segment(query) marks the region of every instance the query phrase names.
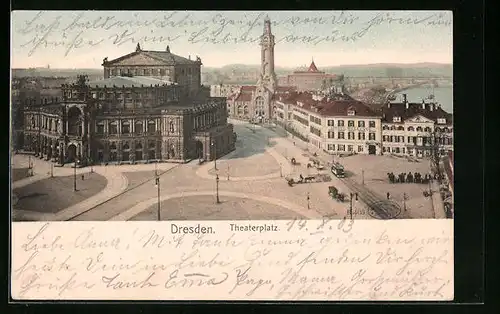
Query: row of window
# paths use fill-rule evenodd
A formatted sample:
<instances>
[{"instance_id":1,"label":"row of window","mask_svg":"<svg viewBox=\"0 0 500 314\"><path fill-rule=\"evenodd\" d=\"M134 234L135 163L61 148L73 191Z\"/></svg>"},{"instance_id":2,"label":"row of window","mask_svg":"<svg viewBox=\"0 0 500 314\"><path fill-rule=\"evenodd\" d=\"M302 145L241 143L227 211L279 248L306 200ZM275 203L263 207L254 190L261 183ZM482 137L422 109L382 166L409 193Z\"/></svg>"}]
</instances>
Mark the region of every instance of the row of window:
<instances>
[{"instance_id":1,"label":"row of window","mask_svg":"<svg viewBox=\"0 0 500 314\"><path fill-rule=\"evenodd\" d=\"M328 151L336 151L334 150L341 151L346 151L346 145L347 147L347 151L350 152L354 152L354 145L335 144L328 144L327 147ZM357 145L357 152L363 152L364 150L364 146L362 145Z\"/></svg>"},{"instance_id":2,"label":"row of window","mask_svg":"<svg viewBox=\"0 0 500 314\"><path fill-rule=\"evenodd\" d=\"M309 124L309 122L307 121L308 120L294 114L293 116L294 120L298 121L299 122L304 125L308 126Z\"/></svg>"},{"instance_id":3,"label":"row of window","mask_svg":"<svg viewBox=\"0 0 500 314\"><path fill-rule=\"evenodd\" d=\"M315 128L311 126L310 129L310 131L311 133L316 135L317 136L321 137L321 132L320 130Z\"/></svg>"},{"instance_id":4,"label":"row of window","mask_svg":"<svg viewBox=\"0 0 500 314\"><path fill-rule=\"evenodd\" d=\"M327 125L330 126L335 126L335 120L330 119L327 121ZM341 126L339 127L345 126L345 121L343 120L337 120L337 126ZM365 127L365 121L359 120L357 124L358 127ZM348 120L348 127L354 127L355 125L355 121L353 120ZM375 121L369 121L369 126L370 128L374 128L376 125Z\"/></svg>"},{"instance_id":5,"label":"row of window","mask_svg":"<svg viewBox=\"0 0 500 314\"><path fill-rule=\"evenodd\" d=\"M130 91L125 93L112 91L104 93L105 92L93 92L91 96L95 99L118 99L123 100L121 99L133 100L137 101L138 100L148 100L157 98L164 99L177 99L177 93L175 89L168 92L163 91L154 95L150 93L142 92Z\"/></svg>"},{"instance_id":6,"label":"row of window","mask_svg":"<svg viewBox=\"0 0 500 314\"><path fill-rule=\"evenodd\" d=\"M393 146L392 151L390 147L383 147L383 152L387 152L390 153L390 152L398 154L401 153L405 154L405 149L403 146L402 148L398 147L394 147ZM411 154L412 152L412 150L410 149L408 149L408 154Z\"/></svg>"},{"instance_id":7,"label":"row of window","mask_svg":"<svg viewBox=\"0 0 500 314\"><path fill-rule=\"evenodd\" d=\"M149 76L149 75L156 76L166 76L166 75L170 76L171 74L171 70L169 69L140 68L134 69L115 68L111 69L107 69L108 77L110 73L112 76L123 75L131 75L142 76L140 75ZM189 67L186 72L190 75L192 71ZM181 74L185 73L184 69L181 69Z\"/></svg>"},{"instance_id":8,"label":"row of window","mask_svg":"<svg viewBox=\"0 0 500 314\"><path fill-rule=\"evenodd\" d=\"M316 124L321 125L322 122L320 118L315 117L311 115L310 117L310 121Z\"/></svg>"},{"instance_id":9,"label":"row of window","mask_svg":"<svg viewBox=\"0 0 500 314\"><path fill-rule=\"evenodd\" d=\"M295 108L293 110L298 112L303 115L306 116L308 115L308 113L302 110Z\"/></svg>"},{"instance_id":10,"label":"row of window","mask_svg":"<svg viewBox=\"0 0 500 314\"><path fill-rule=\"evenodd\" d=\"M407 143L412 143L417 146L417 143L421 143L421 145L426 145L431 143L432 139L428 137L420 137L422 141L418 141L419 137L413 136L408 136L407 139ZM385 142L389 142L404 143L405 141L405 137L403 136L391 136L383 135L381 139ZM447 145L453 145L453 139L451 138L443 138L439 137L438 139L437 137L438 144Z\"/></svg>"},{"instance_id":11,"label":"row of window","mask_svg":"<svg viewBox=\"0 0 500 314\"><path fill-rule=\"evenodd\" d=\"M407 131L427 132L432 132L432 128L428 127L423 128L419 126L419 127L408 126ZM402 126L392 126L384 125L381 130L392 130L403 131L406 129ZM436 127L435 130L436 132L451 133L453 130L446 127L442 128Z\"/></svg>"},{"instance_id":12,"label":"row of window","mask_svg":"<svg viewBox=\"0 0 500 314\"><path fill-rule=\"evenodd\" d=\"M138 141L138 142L135 143L134 148L136 150L142 150L143 148L142 143ZM112 150L117 150L118 148L117 143L113 142L109 144L109 149ZM128 142L124 142L122 146L122 150L130 150L130 146ZM149 149L153 149L157 146L156 145L155 141L149 141L148 144ZM103 148L102 145L99 149L100 150L104 149Z\"/></svg>"},{"instance_id":13,"label":"row of window","mask_svg":"<svg viewBox=\"0 0 500 314\"><path fill-rule=\"evenodd\" d=\"M43 118L41 119L42 129L45 129L49 131L57 131L57 128L59 121L60 120L47 118ZM36 118L32 116L30 120L31 120L31 128L36 128L38 125L37 120Z\"/></svg>"},{"instance_id":14,"label":"row of window","mask_svg":"<svg viewBox=\"0 0 500 314\"><path fill-rule=\"evenodd\" d=\"M157 130L156 125L154 121L148 121L146 130L143 129L143 124L141 121L137 121L134 126L135 126L134 131L135 134L141 134L145 131L150 134L154 134ZM126 121L121 122L121 134L131 134L131 127L130 122ZM109 124L108 129L108 134L115 135L113 134L118 134L118 123L115 121ZM104 122L98 122L96 125L96 134L104 134L105 127ZM169 130L171 133L175 132L175 125L172 120L169 124Z\"/></svg>"},{"instance_id":15,"label":"row of window","mask_svg":"<svg viewBox=\"0 0 500 314\"><path fill-rule=\"evenodd\" d=\"M366 136L364 132L358 132L357 140L365 140ZM354 140L356 139L355 134L355 132L347 132L348 138L350 140ZM345 132L337 132L337 138L340 139L345 139ZM369 140L376 140L376 134L372 132L370 132L368 137ZM327 135L329 139L331 139L335 138L335 132L331 131L329 131Z\"/></svg>"}]
</instances>

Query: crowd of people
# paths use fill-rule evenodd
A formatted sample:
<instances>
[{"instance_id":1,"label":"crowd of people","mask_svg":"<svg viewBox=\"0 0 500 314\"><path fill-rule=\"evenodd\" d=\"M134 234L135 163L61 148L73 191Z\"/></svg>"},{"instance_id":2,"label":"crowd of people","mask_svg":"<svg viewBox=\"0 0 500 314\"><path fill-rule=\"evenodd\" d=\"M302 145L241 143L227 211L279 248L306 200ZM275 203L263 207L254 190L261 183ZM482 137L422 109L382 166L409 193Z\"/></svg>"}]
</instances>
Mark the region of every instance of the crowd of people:
<instances>
[{"instance_id":1,"label":"crowd of people","mask_svg":"<svg viewBox=\"0 0 500 314\"><path fill-rule=\"evenodd\" d=\"M390 182L393 183L428 183L432 178L433 177L429 174L425 174L423 177L419 172L415 172L413 175L411 172L407 173L401 173L396 176L394 173L391 172L387 174Z\"/></svg>"}]
</instances>

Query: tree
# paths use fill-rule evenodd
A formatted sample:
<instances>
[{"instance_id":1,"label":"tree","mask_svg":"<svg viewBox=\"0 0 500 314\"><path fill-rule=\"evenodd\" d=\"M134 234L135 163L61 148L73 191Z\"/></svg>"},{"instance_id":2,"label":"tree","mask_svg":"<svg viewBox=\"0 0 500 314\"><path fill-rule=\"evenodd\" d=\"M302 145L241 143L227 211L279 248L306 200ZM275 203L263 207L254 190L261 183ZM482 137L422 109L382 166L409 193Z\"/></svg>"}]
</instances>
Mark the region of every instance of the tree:
<instances>
[{"instance_id":1,"label":"tree","mask_svg":"<svg viewBox=\"0 0 500 314\"><path fill-rule=\"evenodd\" d=\"M430 158L432 169L437 175L440 183L442 176L443 172L441 166L441 161L443 157L447 153L446 148L447 143L451 137L448 133L442 132L438 129L428 133L428 141L427 145L430 153Z\"/></svg>"}]
</instances>

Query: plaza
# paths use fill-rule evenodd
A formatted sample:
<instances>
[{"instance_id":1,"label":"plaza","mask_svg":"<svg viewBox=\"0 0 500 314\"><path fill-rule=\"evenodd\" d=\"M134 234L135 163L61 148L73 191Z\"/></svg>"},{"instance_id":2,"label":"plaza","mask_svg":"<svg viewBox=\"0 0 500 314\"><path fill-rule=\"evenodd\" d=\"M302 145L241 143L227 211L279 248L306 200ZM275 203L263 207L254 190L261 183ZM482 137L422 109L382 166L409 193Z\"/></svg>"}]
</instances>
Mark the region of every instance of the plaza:
<instances>
[{"instance_id":1,"label":"plaza","mask_svg":"<svg viewBox=\"0 0 500 314\"><path fill-rule=\"evenodd\" d=\"M327 163L334 161L332 156L308 146L305 142L284 133L274 127L255 126L243 121L231 120L238 137L235 151L217 160L200 164L197 159L184 164L171 163L95 166L76 169L77 191L73 191L74 168L66 167L52 168L48 162L23 155L12 155L12 173L25 171L29 166L29 158L33 164L33 175L12 181L13 201L12 217L14 221L39 220L63 221L158 220L158 200L160 200L160 220L226 220L291 219L295 218L320 219L325 216L338 220L352 215L353 219L369 219L378 218L360 196L357 200L353 197L351 206L349 194L354 191L347 180L356 183L382 199L390 192L392 201L402 208L401 213L397 218L434 218L436 207L431 198L423 196L423 191L430 189L429 185L412 183L389 183L387 173L414 172L429 173L429 162L423 159L418 162L410 162L405 159L388 156L358 155L334 159L344 165L349 178L339 179L331 174ZM285 177L313 176L318 174L326 175L330 180L289 186ZM346 202L337 202L328 193L328 186L334 186L341 192L347 194ZM314 153L325 166L324 171L306 167ZM154 181L159 175L159 190ZM22 200L25 195L33 195L27 200ZM296 165L292 165L291 158L296 159Z\"/></svg>"}]
</instances>

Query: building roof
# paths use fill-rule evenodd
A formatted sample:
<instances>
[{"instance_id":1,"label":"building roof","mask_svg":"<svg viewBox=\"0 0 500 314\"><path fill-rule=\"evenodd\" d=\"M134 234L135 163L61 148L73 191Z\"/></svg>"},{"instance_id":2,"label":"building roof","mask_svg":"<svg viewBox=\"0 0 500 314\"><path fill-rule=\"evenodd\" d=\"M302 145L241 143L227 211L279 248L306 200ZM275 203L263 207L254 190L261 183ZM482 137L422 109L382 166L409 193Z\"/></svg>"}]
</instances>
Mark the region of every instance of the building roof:
<instances>
[{"instance_id":1,"label":"building roof","mask_svg":"<svg viewBox=\"0 0 500 314\"><path fill-rule=\"evenodd\" d=\"M303 92L299 93L294 93L284 99L282 96L282 102L299 106L301 108L310 112L319 114L326 117L331 116L348 116L348 110L355 110L355 116L361 116L365 117L376 116L380 116L377 112L362 102L353 99L349 96L344 94L333 95L330 97L325 97L320 100L314 100L312 94L307 92Z\"/></svg>"},{"instance_id":2,"label":"building roof","mask_svg":"<svg viewBox=\"0 0 500 314\"><path fill-rule=\"evenodd\" d=\"M256 90L256 86L244 85L240 88L241 92L252 92Z\"/></svg>"},{"instance_id":3,"label":"building roof","mask_svg":"<svg viewBox=\"0 0 500 314\"><path fill-rule=\"evenodd\" d=\"M151 77L141 76L135 76L131 77L123 76L117 76L106 79L88 82L88 84L91 88L96 86L100 88L105 87L114 87L112 86L120 87L124 86L125 87L130 87L134 86L136 87L156 85L162 86L165 85L178 85L172 82Z\"/></svg>"},{"instance_id":4,"label":"building roof","mask_svg":"<svg viewBox=\"0 0 500 314\"><path fill-rule=\"evenodd\" d=\"M294 86L277 86L276 89L276 93L281 94L279 93L284 93L296 91L297 88Z\"/></svg>"},{"instance_id":5,"label":"building roof","mask_svg":"<svg viewBox=\"0 0 500 314\"><path fill-rule=\"evenodd\" d=\"M381 111L383 115L383 121L388 121L392 122L394 117L400 117L402 122L415 116L420 115L428 119L435 121L439 118L445 118L447 124L451 124L453 119L453 115L447 112L441 108L439 104L433 103L408 103L408 108L406 108L406 103L391 103L381 107Z\"/></svg>"},{"instance_id":6,"label":"building roof","mask_svg":"<svg viewBox=\"0 0 500 314\"><path fill-rule=\"evenodd\" d=\"M201 64L201 59L197 57L194 61L174 54L170 52L170 48L168 45L165 51L142 50L138 44L136 51L131 53L115 59L108 61L104 59L103 65L108 65L119 62L126 59L134 56L141 55L155 59L167 65L188 65Z\"/></svg>"},{"instance_id":7,"label":"building roof","mask_svg":"<svg viewBox=\"0 0 500 314\"><path fill-rule=\"evenodd\" d=\"M312 61L308 69L309 72L317 72L319 71L314 62L315 61Z\"/></svg>"},{"instance_id":8,"label":"building roof","mask_svg":"<svg viewBox=\"0 0 500 314\"><path fill-rule=\"evenodd\" d=\"M235 100L237 102L250 102L252 99L252 94L248 93L239 93Z\"/></svg>"}]
</instances>

